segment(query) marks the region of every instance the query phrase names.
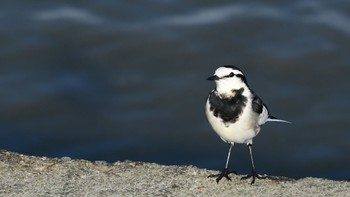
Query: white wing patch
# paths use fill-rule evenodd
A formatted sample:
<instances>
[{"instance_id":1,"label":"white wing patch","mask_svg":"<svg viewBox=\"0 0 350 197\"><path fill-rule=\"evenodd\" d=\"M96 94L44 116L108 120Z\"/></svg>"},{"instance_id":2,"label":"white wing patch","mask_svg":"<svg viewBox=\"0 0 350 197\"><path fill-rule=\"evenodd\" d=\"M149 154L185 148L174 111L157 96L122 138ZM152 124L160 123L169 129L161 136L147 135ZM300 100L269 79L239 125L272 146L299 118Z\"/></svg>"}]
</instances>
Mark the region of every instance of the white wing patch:
<instances>
[{"instance_id":1,"label":"white wing patch","mask_svg":"<svg viewBox=\"0 0 350 197\"><path fill-rule=\"evenodd\" d=\"M264 124L268 121L268 116L269 118L267 107L266 109L265 105L263 105L263 109L261 114L259 116L259 125L263 125Z\"/></svg>"}]
</instances>

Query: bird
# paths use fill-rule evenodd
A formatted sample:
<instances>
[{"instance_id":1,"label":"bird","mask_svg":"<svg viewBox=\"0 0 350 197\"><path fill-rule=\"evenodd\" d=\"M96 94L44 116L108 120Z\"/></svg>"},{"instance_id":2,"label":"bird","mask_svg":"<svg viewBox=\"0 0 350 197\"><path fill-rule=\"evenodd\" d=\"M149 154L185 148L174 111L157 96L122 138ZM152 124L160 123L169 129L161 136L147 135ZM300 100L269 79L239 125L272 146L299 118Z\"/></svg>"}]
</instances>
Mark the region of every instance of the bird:
<instances>
[{"instance_id":1,"label":"bird","mask_svg":"<svg viewBox=\"0 0 350 197\"><path fill-rule=\"evenodd\" d=\"M216 178L217 184L224 177L229 180L232 180L229 176L230 173L236 174L236 172L228 169L231 151L235 143L242 144L246 144L249 150L251 166L251 172L247 175L242 177L240 180L252 178L251 184L255 184L255 179L261 179L270 178L266 175L257 174L254 162L252 149L253 143L253 138L257 136L260 131L262 125L269 121L291 123L291 122L271 116L267 107L262 100L250 87L247 82L246 78L241 69L233 65L225 65L217 68L212 76L208 77L207 80L214 81L216 85L215 89L212 90L207 97L205 105L205 114L212 128L223 141L229 145L228 152L224 169L218 174L212 174L207 177L210 178Z\"/></svg>"}]
</instances>

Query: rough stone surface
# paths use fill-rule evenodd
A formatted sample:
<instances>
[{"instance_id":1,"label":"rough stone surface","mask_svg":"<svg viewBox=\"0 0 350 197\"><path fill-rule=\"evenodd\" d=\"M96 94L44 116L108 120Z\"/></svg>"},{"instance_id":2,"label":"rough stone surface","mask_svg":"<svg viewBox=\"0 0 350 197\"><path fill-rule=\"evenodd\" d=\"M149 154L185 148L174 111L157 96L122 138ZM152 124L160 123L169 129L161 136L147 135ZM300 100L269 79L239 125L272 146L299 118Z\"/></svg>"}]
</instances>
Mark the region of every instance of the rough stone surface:
<instances>
[{"instance_id":1,"label":"rough stone surface","mask_svg":"<svg viewBox=\"0 0 350 197\"><path fill-rule=\"evenodd\" d=\"M33 157L7 151L1 149L0 154L0 196L118 196L270 196L350 196L350 182L344 181L337 181L314 178L305 178L297 180L290 179L283 177L275 177L275 180L268 179L260 180L256 180L255 185L250 185L250 180L240 180L240 176L235 175L231 175L232 181L222 179L218 185L214 179L206 177L210 174L217 173L216 171L202 169L192 166L168 166L150 163L126 161L122 162L108 163L101 161L94 162L83 160L73 160L67 157L61 158Z\"/></svg>"}]
</instances>

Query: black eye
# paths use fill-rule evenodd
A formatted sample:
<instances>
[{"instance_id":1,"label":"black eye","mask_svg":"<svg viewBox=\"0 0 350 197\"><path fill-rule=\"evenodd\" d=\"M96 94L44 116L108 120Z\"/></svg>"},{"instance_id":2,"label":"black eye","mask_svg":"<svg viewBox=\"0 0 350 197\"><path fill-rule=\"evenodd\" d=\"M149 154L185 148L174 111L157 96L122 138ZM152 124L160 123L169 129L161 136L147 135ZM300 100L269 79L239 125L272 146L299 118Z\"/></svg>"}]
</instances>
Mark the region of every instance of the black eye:
<instances>
[{"instance_id":1,"label":"black eye","mask_svg":"<svg viewBox=\"0 0 350 197\"><path fill-rule=\"evenodd\" d=\"M234 76L234 73L232 72L227 76L232 77Z\"/></svg>"}]
</instances>

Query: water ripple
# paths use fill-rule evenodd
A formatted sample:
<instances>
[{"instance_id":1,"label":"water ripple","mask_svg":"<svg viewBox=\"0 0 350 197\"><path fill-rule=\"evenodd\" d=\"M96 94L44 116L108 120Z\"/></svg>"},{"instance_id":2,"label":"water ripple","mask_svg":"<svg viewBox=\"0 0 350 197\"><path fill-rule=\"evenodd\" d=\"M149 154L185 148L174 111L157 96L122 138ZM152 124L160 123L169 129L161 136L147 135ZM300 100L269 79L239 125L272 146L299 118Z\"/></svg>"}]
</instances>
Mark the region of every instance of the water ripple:
<instances>
[{"instance_id":1,"label":"water ripple","mask_svg":"<svg viewBox=\"0 0 350 197\"><path fill-rule=\"evenodd\" d=\"M67 7L63 7L59 8L56 8L52 10L39 11L39 12L34 15L34 19L37 20L42 21L63 20L69 20L86 24L98 24L102 23L103 19L100 17L92 13L88 10L79 8Z\"/></svg>"},{"instance_id":2,"label":"water ripple","mask_svg":"<svg viewBox=\"0 0 350 197\"><path fill-rule=\"evenodd\" d=\"M162 19L155 21L162 24L175 25L204 25L222 22L224 22L228 20L232 20L238 17L251 17L251 16L255 17L276 18L282 18L280 17L286 18L287 14L272 6L255 5L243 4L237 4L233 5L226 5L217 7L205 8L199 10L189 14L184 14L172 16Z\"/></svg>"}]
</instances>

